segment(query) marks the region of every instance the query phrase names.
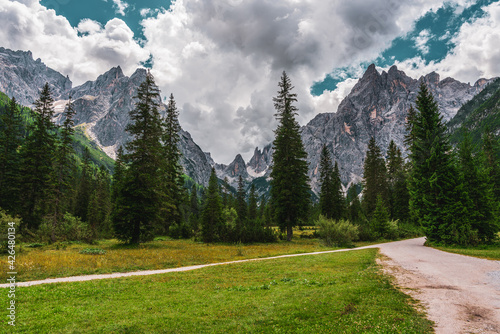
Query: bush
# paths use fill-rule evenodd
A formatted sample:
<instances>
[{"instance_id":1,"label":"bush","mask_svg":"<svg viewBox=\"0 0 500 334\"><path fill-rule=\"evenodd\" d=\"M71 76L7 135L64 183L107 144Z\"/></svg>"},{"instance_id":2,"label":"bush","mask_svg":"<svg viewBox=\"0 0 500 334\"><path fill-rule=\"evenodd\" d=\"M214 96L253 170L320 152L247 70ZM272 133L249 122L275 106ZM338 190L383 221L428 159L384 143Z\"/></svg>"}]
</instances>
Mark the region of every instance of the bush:
<instances>
[{"instance_id":1,"label":"bush","mask_svg":"<svg viewBox=\"0 0 500 334\"><path fill-rule=\"evenodd\" d=\"M54 236L57 241L82 241L88 243L93 243L94 239L94 235L89 225L78 217L73 216L69 213L66 213L63 218L55 228L53 231L52 221L46 220L41 224L38 233L43 242L52 242L52 233L54 231Z\"/></svg>"},{"instance_id":2,"label":"bush","mask_svg":"<svg viewBox=\"0 0 500 334\"><path fill-rule=\"evenodd\" d=\"M399 238L400 236L400 234L398 226L398 220L394 221L388 221L386 231L384 237L387 239L391 240L395 240Z\"/></svg>"},{"instance_id":3,"label":"bush","mask_svg":"<svg viewBox=\"0 0 500 334\"><path fill-rule=\"evenodd\" d=\"M14 228L15 230L14 234L15 238L11 236L11 240L15 240L14 244L19 244L20 240L20 236L19 231L21 222L21 218L15 218L7 214L4 210L0 209L0 253L4 254L8 252L9 240L9 228Z\"/></svg>"},{"instance_id":4,"label":"bush","mask_svg":"<svg viewBox=\"0 0 500 334\"><path fill-rule=\"evenodd\" d=\"M316 224L320 227L319 234L320 238L324 241L325 245L330 246L343 246L348 247L353 245L353 241L358 240L359 233L358 231L358 227L354 225L347 220L342 220L336 221L320 216Z\"/></svg>"}]
</instances>

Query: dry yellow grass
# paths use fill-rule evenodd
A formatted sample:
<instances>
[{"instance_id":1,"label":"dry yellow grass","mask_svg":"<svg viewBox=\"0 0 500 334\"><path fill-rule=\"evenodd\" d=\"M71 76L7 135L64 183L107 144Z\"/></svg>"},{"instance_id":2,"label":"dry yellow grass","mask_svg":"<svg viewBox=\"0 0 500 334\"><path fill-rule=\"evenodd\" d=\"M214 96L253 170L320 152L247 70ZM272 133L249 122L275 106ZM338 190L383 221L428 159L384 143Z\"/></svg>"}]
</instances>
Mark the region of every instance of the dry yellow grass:
<instances>
[{"instance_id":1,"label":"dry yellow grass","mask_svg":"<svg viewBox=\"0 0 500 334\"><path fill-rule=\"evenodd\" d=\"M140 270L170 268L193 265L262 257L336 249L323 246L317 239L302 239L298 236L303 232L298 230L292 242L282 242L267 244L232 245L228 244L206 244L188 240L159 240L132 247L120 244L117 240L100 240L97 245L75 244L62 244L46 246L39 248L29 248L24 245L16 257L17 280L21 281L88 274L135 271ZM97 255L79 254L81 250L87 248L100 248L107 252L103 255ZM0 260L3 269L0 274L0 280L4 280L7 266L7 256L2 256Z\"/></svg>"}]
</instances>

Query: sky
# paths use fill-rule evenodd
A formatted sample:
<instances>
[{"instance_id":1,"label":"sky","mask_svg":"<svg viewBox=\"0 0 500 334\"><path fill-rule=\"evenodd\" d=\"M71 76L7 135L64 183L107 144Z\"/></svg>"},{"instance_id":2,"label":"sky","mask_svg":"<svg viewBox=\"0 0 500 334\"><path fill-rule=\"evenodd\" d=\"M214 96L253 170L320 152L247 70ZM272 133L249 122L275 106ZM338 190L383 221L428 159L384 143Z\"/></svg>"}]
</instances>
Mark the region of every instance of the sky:
<instances>
[{"instance_id":1,"label":"sky","mask_svg":"<svg viewBox=\"0 0 500 334\"><path fill-rule=\"evenodd\" d=\"M211 153L216 162L229 164L239 152L247 162L257 146L261 148L273 140L276 124L272 99L277 93L279 80L283 70L287 72L298 96L299 124L304 125L320 112L337 112L337 107L372 62L381 72L394 65L416 79L435 70L444 78L449 76L472 84L479 78L500 76L500 1L484 0L352 0L348 1L298 0L145 0L0 0L0 46L16 50L30 50L48 66L70 77L75 86L96 78L111 68L120 65L126 75L131 75L137 67L150 67L164 98L173 92L179 109L181 126L190 133L203 150Z\"/></svg>"}]
</instances>

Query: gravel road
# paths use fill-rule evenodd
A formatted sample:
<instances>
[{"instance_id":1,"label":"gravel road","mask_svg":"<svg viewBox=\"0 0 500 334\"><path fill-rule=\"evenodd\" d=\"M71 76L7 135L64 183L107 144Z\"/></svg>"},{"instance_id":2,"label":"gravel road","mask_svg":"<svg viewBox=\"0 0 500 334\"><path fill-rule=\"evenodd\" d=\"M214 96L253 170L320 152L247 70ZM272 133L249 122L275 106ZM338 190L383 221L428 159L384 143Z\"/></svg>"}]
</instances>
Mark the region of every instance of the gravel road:
<instances>
[{"instance_id":1,"label":"gravel road","mask_svg":"<svg viewBox=\"0 0 500 334\"><path fill-rule=\"evenodd\" d=\"M436 333L456 334L461 333L500 333L500 262L482 259L449 253L423 246L426 238L420 238L379 245L380 252L388 257L381 260L386 272L394 276L399 287L406 293L421 301L430 320L434 321L436 325Z\"/></svg>"},{"instance_id":2,"label":"gravel road","mask_svg":"<svg viewBox=\"0 0 500 334\"><path fill-rule=\"evenodd\" d=\"M379 248L383 256L379 262L384 266L384 271L394 277L396 285L404 292L419 300L424 307L429 319L436 323L436 333L452 334L467 333L500 333L500 262L448 253L424 246L425 238L412 239L357 248L302 254L295 254L264 258L210 264L168 269L95 275L78 276L17 283L17 286L28 286L52 283L71 282L134 276L140 276L199 269L205 267L252 261L263 261L271 259L300 256L311 256L320 254L359 250L369 248ZM9 284L0 284L0 288L7 288Z\"/></svg>"}]
</instances>

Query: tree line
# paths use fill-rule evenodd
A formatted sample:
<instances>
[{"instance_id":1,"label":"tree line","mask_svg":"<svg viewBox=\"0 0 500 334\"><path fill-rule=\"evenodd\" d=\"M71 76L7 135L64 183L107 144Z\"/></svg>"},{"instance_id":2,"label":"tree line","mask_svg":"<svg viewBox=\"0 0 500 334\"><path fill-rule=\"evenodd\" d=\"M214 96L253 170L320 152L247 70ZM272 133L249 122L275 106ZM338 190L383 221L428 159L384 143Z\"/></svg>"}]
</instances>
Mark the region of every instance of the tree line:
<instances>
[{"instance_id":1,"label":"tree line","mask_svg":"<svg viewBox=\"0 0 500 334\"><path fill-rule=\"evenodd\" d=\"M382 237L390 239L400 236L410 236L420 229L431 243L444 244L475 245L494 241L500 229L499 215L500 211L500 162L495 152L499 138L488 130L483 136L483 148L474 147L467 129L462 129L463 138L456 148L451 147L446 127L439 113L437 104L426 85L422 82L416 102L408 111L405 144L409 154L405 160L400 148L391 140L385 158L373 136L369 141L364 163L363 182L359 187L351 186L344 199L337 164L333 167L326 145L322 150L319 169L321 187L318 213L334 222L346 219L357 228L357 237L363 240L372 240Z\"/></svg>"},{"instance_id":2,"label":"tree line","mask_svg":"<svg viewBox=\"0 0 500 334\"><path fill-rule=\"evenodd\" d=\"M297 121L297 98L289 77L284 71L278 84L279 90L273 99L278 125L275 131L274 148L269 197L258 197L254 185L247 191L244 180L240 177L236 191L231 190L227 181L219 180L213 168L207 189L186 181L180 162L178 113L173 95L169 97L164 114L159 90L150 72L137 90L135 107L130 113L131 122L126 129L133 139L118 151L113 177L107 169L94 165L87 149L80 157L74 150L74 111L70 97L63 114L63 125L57 126L53 123L54 107L49 85L44 86L33 110L28 113L12 99L0 112L0 207L11 215L22 217L21 231L28 238L42 238L50 242L72 239L90 241L100 238L116 237L126 243L148 242L158 236L169 235L175 238L196 238L205 242L272 242L278 236L271 226L278 226L286 240L292 240L294 226L318 222L322 230L337 236L337 243L356 238L369 240L410 235L422 229L430 242L476 244L494 240L499 229L498 221L500 181L500 165L494 149L499 140L491 133L484 134L484 147L477 154L466 131L463 140L456 150L451 148L436 102L423 83L415 105L408 112L406 146L409 155L404 159L401 149L391 141L385 158L373 137L369 142L364 165L363 184L350 186L345 195L338 163L332 161L327 145L322 147L319 169L319 203L313 204L309 185L307 157L300 135L300 127Z\"/></svg>"}]
</instances>

